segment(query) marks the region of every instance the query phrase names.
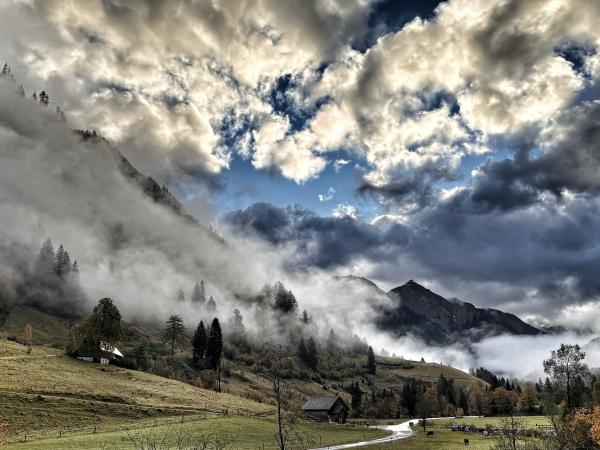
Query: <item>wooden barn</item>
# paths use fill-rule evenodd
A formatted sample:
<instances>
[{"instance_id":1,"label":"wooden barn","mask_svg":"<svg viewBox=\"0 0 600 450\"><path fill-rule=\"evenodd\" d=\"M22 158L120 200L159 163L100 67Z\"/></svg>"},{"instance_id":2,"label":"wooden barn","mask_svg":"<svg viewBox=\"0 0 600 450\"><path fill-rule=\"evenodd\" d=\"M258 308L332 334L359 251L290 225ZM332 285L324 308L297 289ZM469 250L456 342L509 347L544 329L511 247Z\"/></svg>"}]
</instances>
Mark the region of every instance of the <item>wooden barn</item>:
<instances>
[{"instance_id":1,"label":"wooden barn","mask_svg":"<svg viewBox=\"0 0 600 450\"><path fill-rule=\"evenodd\" d=\"M303 406L303 410L306 417L321 421L325 421L341 423L345 423L349 410L349 409L345 402L338 396L317 396L309 399Z\"/></svg>"}]
</instances>

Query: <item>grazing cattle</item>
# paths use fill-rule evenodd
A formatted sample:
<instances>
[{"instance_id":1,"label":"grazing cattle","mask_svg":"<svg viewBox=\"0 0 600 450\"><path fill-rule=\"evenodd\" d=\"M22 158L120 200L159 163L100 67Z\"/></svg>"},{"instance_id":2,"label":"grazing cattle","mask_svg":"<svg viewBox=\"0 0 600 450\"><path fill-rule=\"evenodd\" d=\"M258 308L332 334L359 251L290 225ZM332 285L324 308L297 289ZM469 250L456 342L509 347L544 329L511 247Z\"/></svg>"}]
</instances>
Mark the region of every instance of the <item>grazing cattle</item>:
<instances>
[{"instance_id":1,"label":"grazing cattle","mask_svg":"<svg viewBox=\"0 0 600 450\"><path fill-rule=\"evenodd\" d=\"M433 436L434 432L432 431L428 431L426 437L428 437Z\"/></svg>"},{"instance_id":2,"label":"grazing cattle","mask_svg":"<svg viewBox=\"0 0 600 450\"><path fill-rule=\"evenodd\" d=\"M470 445L469 440L470 439L465 438L464 441L464 446L468 446Z\"/></svg>"}]
</instances>

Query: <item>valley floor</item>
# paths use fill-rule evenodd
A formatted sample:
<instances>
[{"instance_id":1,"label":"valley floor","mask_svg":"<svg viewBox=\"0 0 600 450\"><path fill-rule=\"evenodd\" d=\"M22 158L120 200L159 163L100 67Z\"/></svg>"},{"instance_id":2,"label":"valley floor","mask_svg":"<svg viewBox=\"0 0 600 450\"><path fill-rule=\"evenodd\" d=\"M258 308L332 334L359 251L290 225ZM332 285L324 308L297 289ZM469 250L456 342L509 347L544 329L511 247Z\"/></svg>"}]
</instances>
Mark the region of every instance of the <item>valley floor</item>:
<instances>
[{"instance_id":1,"label":"valley floor","mask_svg":"<svg viewBox=\"0 0 600 450\"><path fill-rule=\"evenodd\" d=\"M83 362L66 357L58 350L35 346L29 354L25 346L0 339L0 422L8 425L7 448L56 449L104 448L109 449L135 448L131 440L163 440L174 442L181 439L195 439L207 434L235 440L235 449L275 449L273 407L268 404L256 402L233 395L206 390L173 380L137 371ZM385 436L386 432L355 425L321 424L301 421L297 426L308 447L345 443Z\"/></svg>"}]
</instances>

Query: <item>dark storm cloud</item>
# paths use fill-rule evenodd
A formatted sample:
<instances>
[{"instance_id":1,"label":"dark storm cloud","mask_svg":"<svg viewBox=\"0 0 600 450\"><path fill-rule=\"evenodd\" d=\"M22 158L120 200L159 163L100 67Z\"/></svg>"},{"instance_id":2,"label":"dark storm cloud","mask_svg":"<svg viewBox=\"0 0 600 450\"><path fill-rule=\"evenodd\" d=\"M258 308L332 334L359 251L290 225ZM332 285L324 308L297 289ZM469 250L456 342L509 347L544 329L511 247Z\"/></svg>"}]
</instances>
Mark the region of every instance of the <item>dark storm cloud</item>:
<instances>
[{"instance_id":1,"label":"dark storm cloud","mask_svg":"<svg viewBox=\"0 0 600 450\"><path fill-rule=\"evenodd\" d=\"M600 165L600 101L584 103L562 114L553 125L552 132L556 132L557 137L551 136L551 140L542 151L533 144L524 144L524 147L516 151L514 158L497 161L489 161L479 168L480 172L475 181L473 187L453 201L454 206L463 211L475 211L486 212L493 209L509 210L538 203L542 194L548 192L560 200L566 191L583 194L596 195L600 192L600 173L597 169Z\"/></svg>"},{"instance_id":2,"label":"dark storm cloud","mask_svg":"<svg viewBox=\"0 0 600 450\"><path fill-rule=\"evenodd\" d=\"M274 245L291 244L298 245L298 265L305 267L333 268L351 263L355 258L366 258L390 261L409 242L409 232L402 225L395 225L385 232L374 226L348 216L342 217L322 217L300 206L293 206L282 208L266 203L257 203L245 209L227 214L224 219L237 233L245 233L258 236Z\"/></svg>"}]
</instances>

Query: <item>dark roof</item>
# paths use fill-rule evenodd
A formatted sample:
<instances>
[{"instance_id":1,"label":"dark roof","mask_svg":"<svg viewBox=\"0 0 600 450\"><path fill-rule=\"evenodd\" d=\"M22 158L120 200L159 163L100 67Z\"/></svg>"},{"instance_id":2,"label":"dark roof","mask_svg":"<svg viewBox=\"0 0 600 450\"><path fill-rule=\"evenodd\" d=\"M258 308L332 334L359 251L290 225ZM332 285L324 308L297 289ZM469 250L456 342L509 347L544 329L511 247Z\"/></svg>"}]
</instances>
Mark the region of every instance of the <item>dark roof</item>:
<instances>
[{"instance_id":1,"label":"dark roof","mask_svg":"<svg viewBox=\"0 0 600 450\"><path fill-rule=\"evenodd\" d=\"M319 396L310 398L303 406L303 410L308 411L320 410L325 411L329 411L335 404L338 399L347 407L347 406L339 396Z\"/></svg>"}]
</instances>

